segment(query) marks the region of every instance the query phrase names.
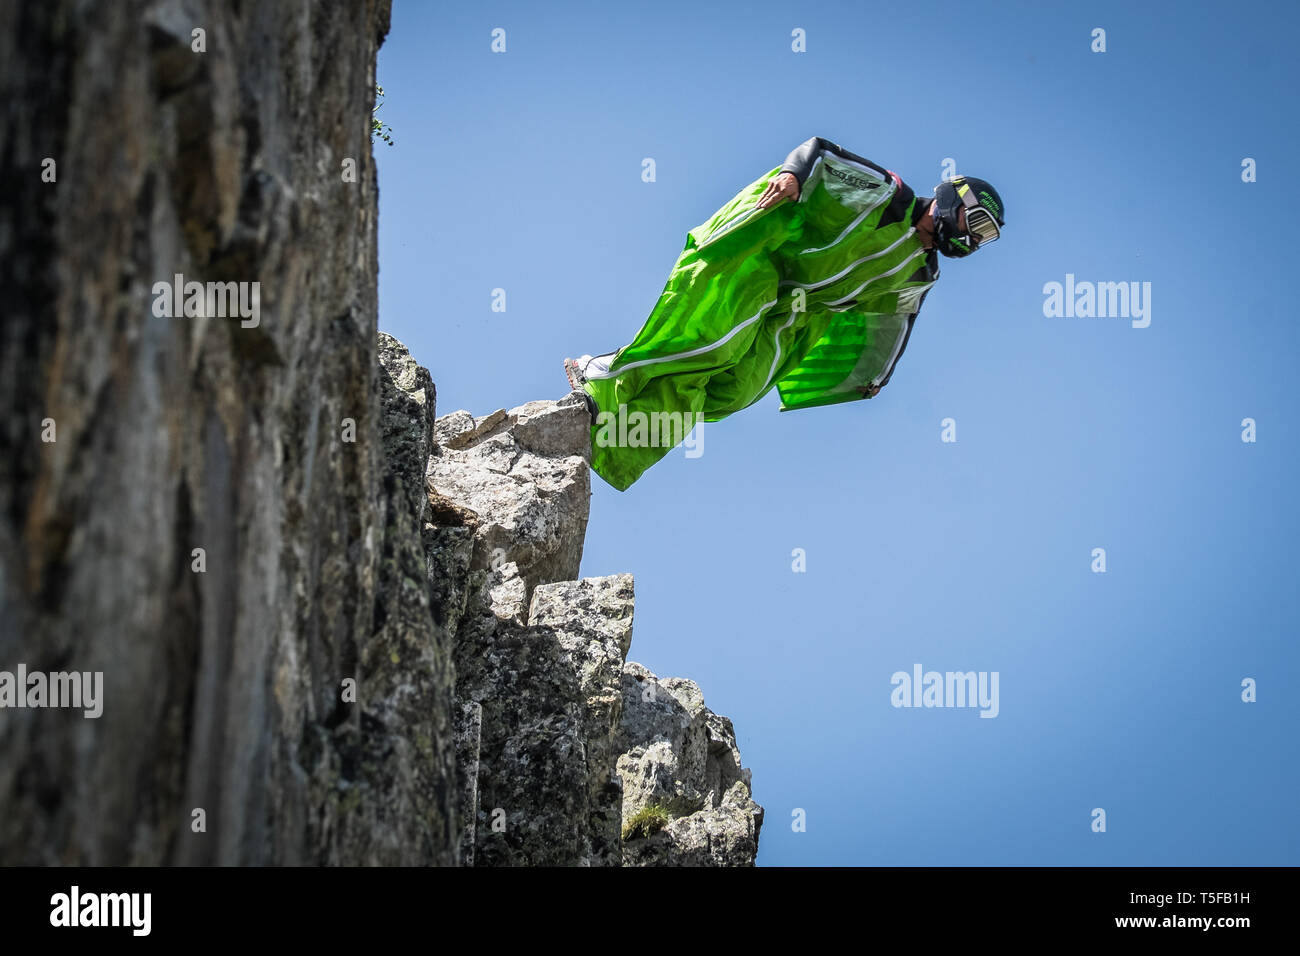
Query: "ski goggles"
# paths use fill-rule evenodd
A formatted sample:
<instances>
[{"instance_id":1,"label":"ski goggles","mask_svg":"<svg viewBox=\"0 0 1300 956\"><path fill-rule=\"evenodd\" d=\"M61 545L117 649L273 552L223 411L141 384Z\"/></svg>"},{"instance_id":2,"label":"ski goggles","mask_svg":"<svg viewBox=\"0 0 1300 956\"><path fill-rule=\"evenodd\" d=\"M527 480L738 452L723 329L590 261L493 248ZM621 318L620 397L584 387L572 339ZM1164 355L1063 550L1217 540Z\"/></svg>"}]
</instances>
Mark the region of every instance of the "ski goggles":
<instances>
[{"instance_id":1,"label":"ski goggles","mask_svg":"<svg viewBox=\"0 0 1300 956\"><path fill-rule=\"evenodd\" d=\"M976 246L999 239L1000 231L993 215L977 201L973 191L967 183L960 180L954 183L965 210L966 233Z\"/></svg>"}]
</instances>

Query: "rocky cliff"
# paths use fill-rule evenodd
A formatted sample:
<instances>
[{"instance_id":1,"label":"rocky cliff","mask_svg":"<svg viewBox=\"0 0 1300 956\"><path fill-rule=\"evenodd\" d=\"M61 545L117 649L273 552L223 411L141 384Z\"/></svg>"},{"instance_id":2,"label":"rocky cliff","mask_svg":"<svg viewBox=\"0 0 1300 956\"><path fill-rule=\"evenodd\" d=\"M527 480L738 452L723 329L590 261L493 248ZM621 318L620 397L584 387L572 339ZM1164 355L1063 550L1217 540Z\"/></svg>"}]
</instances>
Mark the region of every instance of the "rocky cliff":
<instances>
[{"instance_id":1,"label":"rocky cliff","mask_svg":"<svg viewBox=\"0 0 1300 956\"><path fill-rule=\"evenodd\" d=\"M388 0L275 4L156 0L97 3L0 3L0 468L0 864L455 864L751 861L759 819L726 722L706 712L691 684L657 680L625 661L631 634L631 578L577 580L589 490L578 410L566 401L537 403L478 419L459 412L434 423L434 383L397 342L377 336L376 177L368 138L376 52L389 26ZM13 683L16 673L100 677L102 714L94 718ZM658 802L672 807L637 822L635 841L621 841L625 815Z\"/></svg>"},{"instance_id":2,"label":"rocky cliff","mask_svg":"<svg viewBox=\"0 0 1300 956\"><path fill-rule=\"evenodd\" d=\"M0 326L0 668L103 673L104 713L97 721L52 708L0 710L0 861L42 863L453 862L448 845L455 794L436 775L452 763L449 705L427 706L374 652L401 639L391 618L395 544L384 537L402 479L381 460L380 395L387 386L376 359L376 180L368 133L376 51L388 27L388 2L273 4L178 0L95 3L0 3L0 285L7 314ZM233 283L261 313L245 319L196 302L180 311L161 293L178 275L183 284ZM339 698L344 677L371 687L354 707Z\"/></svg>"},{"instance_id":3,"label":"rocky cliff","mask_svg":"<svg viewBox=\"0 0 1300 956\"><path fill-rule=\"evenodd\" d=\"M756 853L763 810L752 800L749 771L742 768L731 722L708 711L694 682L676 678L662 680L627 658L632 640L633 579L627 574L576 580L588 516L590 421L577 393L558 401L537 401L477 418L462 410L438 419L427 474L432 507L423 531L438 624L453 634L462 857L465 864L692 865L751 865Z\"/></svg>"}]
</instances>

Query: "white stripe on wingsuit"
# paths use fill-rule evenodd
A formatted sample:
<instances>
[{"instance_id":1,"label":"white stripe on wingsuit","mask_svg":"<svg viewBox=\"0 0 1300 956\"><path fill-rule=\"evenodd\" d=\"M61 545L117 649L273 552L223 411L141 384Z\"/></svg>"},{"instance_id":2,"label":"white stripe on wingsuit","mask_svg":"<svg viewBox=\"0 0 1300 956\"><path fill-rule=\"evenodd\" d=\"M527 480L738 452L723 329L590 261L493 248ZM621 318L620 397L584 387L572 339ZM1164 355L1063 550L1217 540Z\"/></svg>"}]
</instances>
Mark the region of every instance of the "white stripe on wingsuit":
<instances>
[{"instance_id":1,"label":"white stripe on wingsuit","mask_svg":"<svg viewBox=\"0 0 1300 956\"><path fill-rule=\"evenodd\" d=\"M831 284L843 278L857 266L872 259L884 256L910 237L916 232L913 226L901 237L884 249L876 253L858 259L848 265L838 273L828 278L811 283L801 283L795 280L782 280L778 286L792 285L811 290L822 286Z\"/></svg>"},{"instance_id":2,"label":"white stripe on wingsuit","mask_svg":"<svg viewBox=\"0 0 1300 956\"><path fill-rule=\"evenodd\" d=\"M934 285L934 280L923 285L912 287L903 291L899 295L899 308L911 313L915 313L916 309L904 308L915 304L922 294Z\"/></svg>"},{"instance_id":3,"label":"white stripe on wingsuit","mask_svg":"<svg viewBox=\"0 0 1300 956\"><path fill-rule=\"evenodd\" d=\"M904 315L903 321L896 339L892 353L884 368L871 383L873 385L878 385L890 369L896 360L903 341L906 336L908 325L907 319Z\"/></svg>"},{"instance_id":4,"label":"white stripe on wingsuit","mask_svg":"<svg viewBox=\"0 0 1300 956\"><path fill-rule=\"evenodd\" d=\"M775 353L773 362L763 388L766 389L770 384L780 359L781 351L780 334L793 323L799 310L792 310L789 320L777 330L774 337L775 343Z\"/></svg>"},{"instance_id":5,"label":"white stripe on wingsuit","mask_svg":"<svg viewBox=\"0 0 1300 956\"><path fill-rule=\"evenodd\" d=\"M860 223L862 219L887 201L895 193L895 188L889 188L884 198L866 209L848 225L836 239L826 246L801 250L801 254L825 251L838 243ZM709 237L701 244L700 248L711 243L722 235L744 222L749 217L775 207L761 209L756 206L721 223ZM879 178L876 171L854 162L837 157L837 161L870 174L874 178ZM805 184L812 179L817 168L824 160L820 152L805 179ZM805 194L802 188L798 202L803 200ZM882 184L894 185L886 180L880 180Z\"/></svg>"},{"instance_id":6,"label":"white stripe on wingsuit","mask_svg":"<svg viewBox=\"0 0 1300 956\"><path fill-rule=\"evenodd\" d=\"M756 206L745 212L738 214L718 226L698 248L702 248L710 244L726 233L737 227L748 218L756 215L765 213L777 207L773 206L761 209Z\"/></svg>"},{"instance_id":7,"label":"white stripe on wingsuit","mask_svg":"<svg viewBox=\"0 0 1300 956\"><path fill-rule=\"evenodd\" d=\"M822 247L812 247L802 250L801 254L815 253L827 250L841 242L853 229L857 227L864 218L888 201L888 197L865 209L830 243Z\"/></svg>"},{"instance_id":8,"label":"white stripe on wingsuit","mask_svg":"<svg viewBox=\"0 0 1300 956\"><path fill-rule=\"evenodd\" d=\"M760 318L766 310L776 303L775 299L764 304L756 314L735 327L720 339L711 344L687 351L667 356L636 361L623 366L616 370L608 370L605 374L593 375L587 377L601 379L614 377L634 368L647 365L695 356L711 350L725 344L740 331Z\"/></svg>"},{"instance_id":9,"label":"white stripe on wingsuit","mask_svg":"<svg viewBox=\"0 0 1300 956\"><path fill-rule=\"evenodd\" d=\"M925 255L926 250L920 249L897 266L868 280L847 296L832 302L825 303L826 307L831 307L852 301L868 285L878 280L892 275L909 264L913 260L919 256Z\"/></svg>"},{"instance_id":10,"label":"white stripe on wingsuit","mask_svg":"<svg viewBox=\"0 0 1300 956\"><path fill-rule=\"evenodd\" d=\"M776 354L764 386L765 390L770 383L778 364L781 353L780 334L793 323L796 313L792 312L791 317L776 333L775 339L776 345ZM884 373L890 369L897 356L906 332L907 323L905 319L896 339L892 353L881 374L872 380L872 384L878 384ZM900 293L900 298L909 292L920 293L935 283L930 284Z\"/></svg>"},{"instance_id":11,"label":"white stripe on wingsuit","mask_svg":"<svg viewBox=\"0 0 1300 956\"><path fill-rule=\"evenodd\" d=\"M720 224L701 246L707 245L754 214L768 211L754 207L749 210ZM884 203L896 191L892 188L887 191L886 199L876 203L864 211L829 245L820 248L804 249L803 253L824 251L842 240L864 217ZM880 179L876 170L837 156L836 162L858 169L870 175L875 179ZM825 151L820 150L804 181L805 185L812 178L818 166L823 163ZM804 198L804 192L801 188L799 202ZM882 185L888 183L892 185L888 180L880 180Z\"/></svg>"},{"instance_id":12,"label":"white stripe on wingsuit","mask_svg":"<svg viewBox=\"0 0 1300 956\"><path fill-rule=\"evenodd\" d=\"M719 225L716 229L714 235L714 237L734 224L738 224L746 218L761 210L756 206L737 214Z\"/></svg>"},{"instance_id":13,"label":"white stripe on wingsuit","mask_svg":"<svg viewBox=\"0 0 1300 956\"><path fill-rule=\"evenodd\" d=\"M892 198L898 187L889 179L880 179L879 173L875 170L836 155L836 162L861 170L888 187L885 197L867 208L847 226L839 236L826 246L803 249L801 253L812 253L824 251L839 243L851 231L860 223L863 218ZM811 180L819 164L823 162L825 150L821 150L816 158L805 179L805 183ZM802 201L803 195L802 189L800 198Z\"/></svg>"}]
</instances>

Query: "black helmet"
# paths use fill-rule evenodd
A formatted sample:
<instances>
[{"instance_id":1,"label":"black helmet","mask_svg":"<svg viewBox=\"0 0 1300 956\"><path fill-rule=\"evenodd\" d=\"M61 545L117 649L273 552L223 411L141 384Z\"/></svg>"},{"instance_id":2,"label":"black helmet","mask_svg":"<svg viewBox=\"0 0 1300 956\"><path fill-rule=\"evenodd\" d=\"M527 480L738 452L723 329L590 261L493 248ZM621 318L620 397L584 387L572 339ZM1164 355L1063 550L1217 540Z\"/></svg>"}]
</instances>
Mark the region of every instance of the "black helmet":
<instances>
[{"instance_id":1,"label":"black helmet","mask_svg":"<svg viewBox=\"0 0 1300 956\"><path fill-rule=\"evenodd\" d=\"M999 237L1001 226L1005 225L1003 203L997 191L986 181L973 177L958 176L935 187L934 191L936 202L934 217L937 250L947 257L958 258L968 255L984 243L993 241ZM957 227L959 210L966 209L966 231L961 230Z\"/></svg>"}]
</instances>

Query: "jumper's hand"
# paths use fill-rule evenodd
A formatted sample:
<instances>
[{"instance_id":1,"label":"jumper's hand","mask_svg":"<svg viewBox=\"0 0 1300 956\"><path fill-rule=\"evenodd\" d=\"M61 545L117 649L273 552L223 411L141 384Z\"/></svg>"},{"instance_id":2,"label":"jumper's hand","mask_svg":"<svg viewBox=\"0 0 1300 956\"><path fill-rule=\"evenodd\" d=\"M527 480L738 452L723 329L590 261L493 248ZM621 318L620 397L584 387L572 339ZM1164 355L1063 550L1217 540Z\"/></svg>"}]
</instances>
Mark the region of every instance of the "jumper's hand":
<instances>
[{"instance_id":1,"label":"jumper's hand","mask_svg":"<svg viewBox=\"0 0 1300 956\"><path fill-rule=\"evenodd\" d=\"M868 385L859 387L857 389L864 397L871 398L878 394L881 388L879 385Z\"/></svg>"},{"instance_id":2,"label":"jumper's hand","mask_svg":"<svg viewBox=\"0 0 1300 956\"><path fill-rule=\"evenodd\" d=\"M769 181L757 205L758 209L765 209L788 197L797 200L800 190L798 179L792 173L784 172Z\"/></svg>"}]
</instances>

